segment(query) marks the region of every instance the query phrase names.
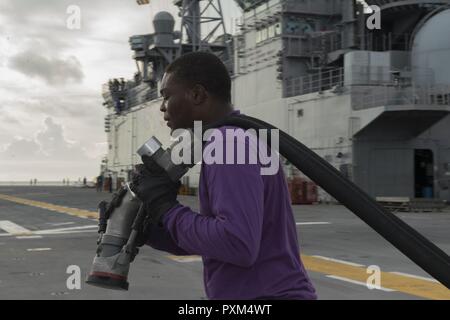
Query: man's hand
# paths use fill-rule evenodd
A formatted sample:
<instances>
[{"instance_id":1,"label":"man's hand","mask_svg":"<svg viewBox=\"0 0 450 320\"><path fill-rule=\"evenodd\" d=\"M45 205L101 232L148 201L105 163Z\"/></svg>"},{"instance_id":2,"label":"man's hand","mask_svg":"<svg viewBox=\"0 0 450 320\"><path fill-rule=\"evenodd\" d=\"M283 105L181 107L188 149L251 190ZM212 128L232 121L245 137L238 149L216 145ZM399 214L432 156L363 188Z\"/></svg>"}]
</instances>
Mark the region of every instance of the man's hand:
<instances>
[{"instance_id":1,"label":"man's hand","mask_svg":"<svg viewBox=\"0 0 450 320\"><path fill-rule=\"evenodd\" d=\"M151 168L151 171L147 169L145 165L137 165L132 176L132 181L130 185L131 189L144 204L149 218L148 222L157 224L161 222L161 217L173 207L178 204L177 197L178 190L181 185L179 181L175 182L172 181L164 170L159 168Z\"/></svg>"},{"instance_id":2,"label":"man's hand","mask_svg":"<svg viewBox=\"0 0 450 320\"><path fill-rule=\"evenodd\" d=\"M177 197L178 190L180 186L180 182L173 182L164 170L157 166L149 166L147 163L147 166L141 165L137 165L133 173L130 188L143 203L147 215L143 224L142 229L138 236L137 243L138 248L146 243L150 233L153 230L160 227L162 223L162 217L173 207L178 204Z\"/></svg>"}]
</instances>

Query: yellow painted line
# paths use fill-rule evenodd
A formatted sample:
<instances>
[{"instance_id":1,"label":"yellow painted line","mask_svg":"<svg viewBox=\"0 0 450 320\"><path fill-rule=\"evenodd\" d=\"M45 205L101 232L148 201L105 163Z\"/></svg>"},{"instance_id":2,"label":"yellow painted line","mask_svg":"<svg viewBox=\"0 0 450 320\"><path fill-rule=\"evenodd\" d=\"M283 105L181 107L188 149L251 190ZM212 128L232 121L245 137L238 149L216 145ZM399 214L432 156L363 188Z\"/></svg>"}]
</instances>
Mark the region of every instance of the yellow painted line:
<instances>
[{"instance_id":1,"label":"yellow painted line","mask_svg":"<svg viewBox=\"0 0 450 320\"><path fill-rule=\"evenodd\" d=\"M439 300L450 300L450 290L440 283L405 275L401 275L394 273L380 271L381 281L381 287L424 298ZM323 258L305 255L301 255L302 260L306 268L310 271L326 274L348 279L359 282L366 283L368 278L372 274L368 274L365 266L360 266L331 260ZM179 262L188 262L197 261L202 258L198 256L166 256L170 259Z\"/></svg>"},{"instance_id":2,"label":"yellow painted line","mask_svg":"<svg viewBox=\"0 0 450 320\"><path fill-rule=\"evenodd\" d=\"M382 287L394 290L408 294L424 298L440 300L450 300L450 290L441 284L439 283L392 273L380 271ZM319 258L305 255L302 255L301 258L307 269L311 271L342 277L366 283L367 280L370 275L365 267L359 267Z\"/></svg>"},{"instance_id":3,"label":"yellow painted line","mask_svg":"<svg viewBox=\"0 0 450 320\"><path fill-rule=\"evenodd\" d=\"M202 261L202 258L199 256L181 256L169 255L168 258L175 261L184 263L189 262L193 262Z\"/></svg>"},{"instance_id":4,"label":"yellow painted line","mask_svg":"<svg viewBox=\"0 0 450 320\"><path fill-rule=\"evenodd\" d=\"M85 218L98 218L98 213L93 211L84 210L75 208L71 208L38 201L2 194L0 194L0 199L3 200L29 206L36 207L56 212L68 214L74 216Z\"/></svg>"}]
</instances>

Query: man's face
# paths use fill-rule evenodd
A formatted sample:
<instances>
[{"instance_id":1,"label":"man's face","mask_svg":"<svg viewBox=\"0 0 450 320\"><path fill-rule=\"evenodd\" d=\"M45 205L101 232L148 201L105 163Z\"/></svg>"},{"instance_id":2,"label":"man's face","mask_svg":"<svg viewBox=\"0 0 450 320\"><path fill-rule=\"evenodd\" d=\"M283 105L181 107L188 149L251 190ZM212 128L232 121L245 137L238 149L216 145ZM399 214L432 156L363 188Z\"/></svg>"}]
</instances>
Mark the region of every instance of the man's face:
<instances>
[{"instance_id":1,"label":"man's face","mask_svg":"<svg viewBox=\"0 0 450 320\"><path fill-rule=\"evenodd\" d=\"M161 93L164 99L160 109L164 114L164 120L167 121L167 125L173 130L182 128L186 129L192 127L194 119L193 108L192 102L188 98L189 88L182 84L178 83L170 73L166 73L162 79L161 88Z\"/></svg>"}]
</instances>

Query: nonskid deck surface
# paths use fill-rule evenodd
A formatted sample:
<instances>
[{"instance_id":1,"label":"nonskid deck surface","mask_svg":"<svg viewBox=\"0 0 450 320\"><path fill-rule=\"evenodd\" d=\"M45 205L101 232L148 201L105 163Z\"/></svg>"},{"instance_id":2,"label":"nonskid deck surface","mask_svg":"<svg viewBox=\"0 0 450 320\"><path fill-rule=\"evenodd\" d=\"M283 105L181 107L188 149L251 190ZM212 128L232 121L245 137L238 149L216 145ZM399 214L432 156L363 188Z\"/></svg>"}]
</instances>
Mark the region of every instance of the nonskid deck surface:
<instances>
[{"instance_id":1,"label":"nonskid deck surface","mask_svg":"<svg viewBox=\"0 0 450 320\"><path fill-rule=\"evenodd\" d=\"M96 206L98 202L111 197L109 193L98 193L93 189L66 187L5 187L0 187L0 299L206 299L203 287L201 258L196 256L178 257L146 247L142 249L131 269L129 280L130 288L128 292L106 290L86 285L84 281L95 253L97 236ZM443 287L377 234L343 206L336 205L293 206L303 260L321 299L450 299L450 291ZM435 213L402 213L396 214L419 231L445 251L450 253L450 209ZM180 196L180 201L194 209L198 208L197 198ZM367 281L374 284L374 270L379 270L380 287L373 289L367 288ZM79 266L81 273L81 289L73 289L75 271Z\"/></svg>"}]
</instances>

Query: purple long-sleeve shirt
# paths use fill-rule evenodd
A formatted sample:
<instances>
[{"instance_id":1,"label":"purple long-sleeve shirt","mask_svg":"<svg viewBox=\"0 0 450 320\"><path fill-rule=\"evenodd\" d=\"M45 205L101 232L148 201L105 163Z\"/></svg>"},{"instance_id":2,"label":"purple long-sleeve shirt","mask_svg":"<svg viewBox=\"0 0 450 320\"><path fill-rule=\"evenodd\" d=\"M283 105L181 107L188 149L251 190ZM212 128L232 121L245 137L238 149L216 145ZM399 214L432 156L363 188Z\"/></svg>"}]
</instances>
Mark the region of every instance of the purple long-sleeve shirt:
<instances>
[{"instance_id":1,"label":"purple long-sleeve shirt","mask_svg":"<svg viewBox=\"0 0 450 320\"><path fill-rule=\"evenodd\" d=\"M204 267L204 285L208 299L317 299L315 291L301 260L296 228L286 181L281 165L275 175L261 175L262 164L207 164L203 162L201 166L199 189L200 212L198 213L183 205L178 205L165 214L162 228L152 234L147 244L157 249L166 251L176 255L202 255ZM226 139L225 130L234 127L221 127L220 130ZM247 140L245 145L246 151L251 149ZM224 147L224 160L227 155Z\"/></svg>"}]
</instances>

